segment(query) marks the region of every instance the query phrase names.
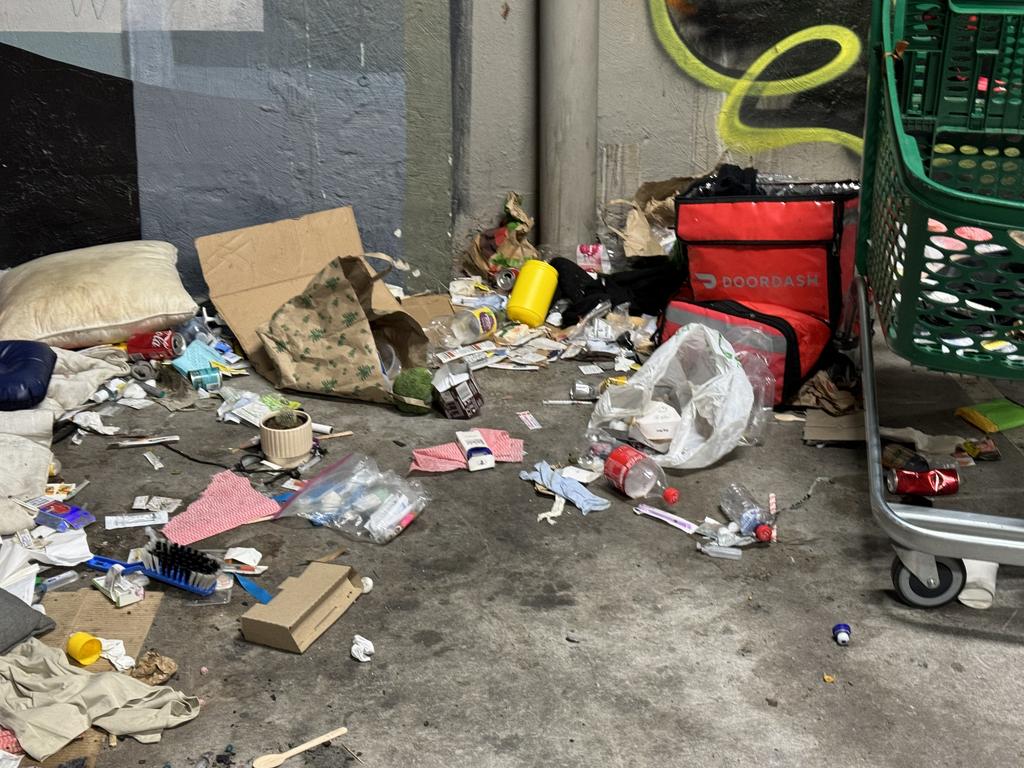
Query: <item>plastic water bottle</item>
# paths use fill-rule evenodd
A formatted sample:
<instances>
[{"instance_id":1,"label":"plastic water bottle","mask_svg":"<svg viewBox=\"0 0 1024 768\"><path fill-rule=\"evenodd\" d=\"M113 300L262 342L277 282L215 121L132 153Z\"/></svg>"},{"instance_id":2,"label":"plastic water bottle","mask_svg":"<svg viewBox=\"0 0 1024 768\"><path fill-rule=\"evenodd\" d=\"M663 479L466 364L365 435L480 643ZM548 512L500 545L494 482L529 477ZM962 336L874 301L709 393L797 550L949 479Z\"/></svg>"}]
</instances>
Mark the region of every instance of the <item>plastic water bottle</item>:
<instances>
[{"instance_id":1,"label":"plastic water bottle","mask_svg":"<svg viewBox=\"0 0 1024 768\"><path fill-rule=\"evenodd\" d=\"M620 445L609 453L604 464L604 474L614 487L628 497L635 499L657 495L662 497L668 504L673 504L679 499L679 492L676 488L668 486L667 480L663 470L652 459L642 452L628 445Z\"/></svg>"},{"instance_id":2,"label":"plastic water bottle","mask_svg":"<svg viewBox=\"0 0 1024 768\"><path fill-rule=\"evenodd\" d=\"M720 502L720 508L728 518L738 524L741 532L747 536L755 535L761 541L768 540L761 537L765 532L770 539L772 518L769 511L762 506L745 486L737 483L732 483L723 490Z\"/></svg>"}]
</instances>

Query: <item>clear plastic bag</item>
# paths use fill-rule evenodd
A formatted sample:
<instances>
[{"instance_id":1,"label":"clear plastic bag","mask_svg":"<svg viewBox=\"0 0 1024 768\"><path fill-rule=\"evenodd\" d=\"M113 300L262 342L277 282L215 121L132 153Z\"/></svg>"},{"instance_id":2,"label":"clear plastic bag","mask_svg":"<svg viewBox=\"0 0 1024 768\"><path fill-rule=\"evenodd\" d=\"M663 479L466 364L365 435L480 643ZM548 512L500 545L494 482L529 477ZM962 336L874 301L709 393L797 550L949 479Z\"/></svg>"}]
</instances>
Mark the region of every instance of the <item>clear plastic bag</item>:
<instances>
[{"instance_id":1,"label":"clear plastic bag","mask_svg":"<svg viewBox=\"0 0 1024 768\"><path fill-rule=\"evenodd\" d=\"M766 356L755 350L762 349L771 349L771 340L762 330L748 326L733 326L725 333L725 337L734 348L736 357L741 364L752 387L754 400L747 425L740 443L747 446L758 446L764 444L768 425L772 418L776 387L776 380Z\"/></svg>"},{"instance_id":2,"label":"clear plastic bag","mask_svg":"<svg viewBox=\"0 0 1024 768\"><path fill-rule=\"evenodd\" d=\"M658 454L651 457L662 467L692 469L709 466L730 452L739 444L748 423L753 403L752 387L729 342L713 329L695 323L685 326L658 348L626 385L607 388L595 407L588 428L611 430L614 423L620 421L637 427L650 413L655 419L648 437L658 438ZM666 406L679 416L672 424L652 409L657 408L667 415ZM671 428L671 435L655 434L660 425ZM630 436L635 437L631 427Z\"/></svg>"},{"instance_id":3,"label":"clear plastic bag","mask_svg":"<svg viewBox=\"0 0 1024 768\"><path fill-rule=\"evenodd\" d=\"M374 460L364 455L353 453L329 467L312 480L283 506L279 516L295 515L306 518L316 525L331 526L356 539L368 539L378 544L385 544L402 532L419 514L430 499L418 482L404 479L390 471L381 471Z\"/></svg>"}]
</instances>

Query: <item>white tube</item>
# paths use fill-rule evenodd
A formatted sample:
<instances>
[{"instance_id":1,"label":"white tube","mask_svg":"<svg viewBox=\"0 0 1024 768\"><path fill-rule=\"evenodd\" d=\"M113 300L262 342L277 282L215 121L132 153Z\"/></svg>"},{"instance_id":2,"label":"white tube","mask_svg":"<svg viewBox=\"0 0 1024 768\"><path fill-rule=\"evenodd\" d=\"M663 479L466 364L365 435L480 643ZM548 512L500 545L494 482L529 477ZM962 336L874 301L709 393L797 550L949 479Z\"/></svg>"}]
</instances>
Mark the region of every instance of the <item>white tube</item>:
<instances>
[{"instance_id":1,"label":"white tube","mask_svg":"<svg viewBox=\"0 0 1024 768\"><path fill-rule=\"evenodd\" d=\"M964 559L966 574L965 584L958 597L959 601L966 606L981 610L990 608L994 599L998 563Z\"/></svg>"}]
</instances>

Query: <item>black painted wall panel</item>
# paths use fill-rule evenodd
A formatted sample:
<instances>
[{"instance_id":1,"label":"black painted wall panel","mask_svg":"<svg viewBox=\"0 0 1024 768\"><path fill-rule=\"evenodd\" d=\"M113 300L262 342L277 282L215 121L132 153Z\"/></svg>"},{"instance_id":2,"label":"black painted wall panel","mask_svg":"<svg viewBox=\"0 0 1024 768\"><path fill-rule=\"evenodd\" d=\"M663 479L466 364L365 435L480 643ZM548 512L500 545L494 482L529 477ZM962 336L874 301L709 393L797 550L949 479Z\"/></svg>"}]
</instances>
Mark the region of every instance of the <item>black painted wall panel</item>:
<instances>
[{"instance_id":1,"label":"black painted wall panel","mask_svg":"<svg viewBox=\"0 0 1024 768\"><path fill-rule=\"evenodd\" d=\"M138 179L132 82L42 57L11 46L0 44L0 267L11 267L47 253L98 244L140 238Z\"/></svg>"}]
</instances>

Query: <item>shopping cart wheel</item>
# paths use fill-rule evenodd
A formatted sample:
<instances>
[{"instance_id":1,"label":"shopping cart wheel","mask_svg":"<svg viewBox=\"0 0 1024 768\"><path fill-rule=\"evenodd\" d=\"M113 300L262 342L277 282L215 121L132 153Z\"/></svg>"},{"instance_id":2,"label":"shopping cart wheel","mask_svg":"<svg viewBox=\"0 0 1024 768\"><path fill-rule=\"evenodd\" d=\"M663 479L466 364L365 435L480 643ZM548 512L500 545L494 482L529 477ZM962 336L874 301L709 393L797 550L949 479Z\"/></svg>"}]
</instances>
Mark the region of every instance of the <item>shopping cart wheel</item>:
<instances>
[{"instance_id":1,"label":"shopping cart wheel","mask_svg":"<svg viewBox=\"0 0 1024 768\"><path fill-rule=\"evenodd\" d=\"M965 580L965 569L962 560L944 557L935 557L939 583L935 588L929 588L916 577L903 563L897 555L893 561L891 569L892 582L901 600L910 606L922 608L932 608L944 605L955 599L963 587Z\"/></svg>"}]
</instances>

